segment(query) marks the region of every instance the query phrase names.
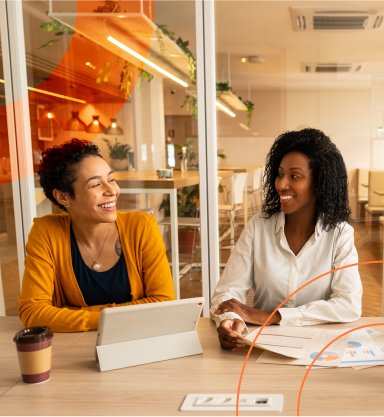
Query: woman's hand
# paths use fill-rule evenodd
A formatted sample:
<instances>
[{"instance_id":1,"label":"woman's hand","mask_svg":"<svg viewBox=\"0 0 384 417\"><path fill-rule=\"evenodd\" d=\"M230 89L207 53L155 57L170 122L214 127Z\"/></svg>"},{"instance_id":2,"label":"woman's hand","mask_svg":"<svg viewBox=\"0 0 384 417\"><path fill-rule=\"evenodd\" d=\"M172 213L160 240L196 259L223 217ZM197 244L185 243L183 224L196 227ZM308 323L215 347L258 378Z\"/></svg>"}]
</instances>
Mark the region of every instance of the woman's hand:
<instances>
[{"instance_id":1,"label":"woman's hand","mask_svg":"<svg viewBox=\"0 0 384 417\"><path fill-rule=\"evenodd\" d=\"M220 343L222 349L229 350L242 347L246 345L239 335L241 334L245 327L245 323L240 320L236 319L222 320L217 330Z\"/></svg>"},{"instance_id":2,"label":"woman's hand","mask_svg":"<svg viewBox=\"0 0 384 417\"><path fill-rule=\"evenodd\" d=\"M262 311L246 305L242 303L237 300L233 298L225 301L219 305L215 313L219 315L228 312L232 312L236 313L247 323L259 325L263 325L266 320L270 314L269 312ZM268 324L274 324L278 323L281 319L280 313L277 311L269 321Z\"/></svg>"}]
</instances>

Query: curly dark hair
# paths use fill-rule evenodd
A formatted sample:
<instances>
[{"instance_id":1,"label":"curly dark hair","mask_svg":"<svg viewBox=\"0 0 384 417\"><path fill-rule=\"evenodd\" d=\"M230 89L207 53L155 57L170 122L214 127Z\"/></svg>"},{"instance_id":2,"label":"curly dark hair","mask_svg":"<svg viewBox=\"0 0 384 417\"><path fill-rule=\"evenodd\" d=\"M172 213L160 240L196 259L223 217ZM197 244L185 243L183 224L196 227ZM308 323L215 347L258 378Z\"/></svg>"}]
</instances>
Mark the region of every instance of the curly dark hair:
<instances>
[{"instance_id":1,"label":"curly dark hair","mask_svg":"<svg viewBox=\"0 0 384 417\"><path fill-rule=\"evenodd\" d=\"M42 152L42 158L38 172L40 179L40 183L47 198L60 208L66 211L66 208L58 202L53 195L53 190L56 189L68 193L73 199L74 195L73 183L76 181L76 174L75 165L87 157L92 156L97 156L102 158L98 147L89 141L73 138L73 139L58 146L54 146Z\"/></svg>"},{"instance_id":2,"label":"curly dark hair","mask_svg":"<svg viewBox=\"0 0 384 417\"><path fill-rule=\"evenodd\" d=\"M348 182L346 166L341 154L334 143L321 130L309 128L298 131L289 131L282 134L276 139L268 153L264 176L264 187L265 197L262 209L263 214L268 218L281 210L279 195L274 187L282 157L292 151L297 151L309 156L309 165L312 171L316 201L316 208L317 216L321 221L325 230L334 229L340 222L349 221L351 214L348 196Z\"/></svg>"}]
</instances>

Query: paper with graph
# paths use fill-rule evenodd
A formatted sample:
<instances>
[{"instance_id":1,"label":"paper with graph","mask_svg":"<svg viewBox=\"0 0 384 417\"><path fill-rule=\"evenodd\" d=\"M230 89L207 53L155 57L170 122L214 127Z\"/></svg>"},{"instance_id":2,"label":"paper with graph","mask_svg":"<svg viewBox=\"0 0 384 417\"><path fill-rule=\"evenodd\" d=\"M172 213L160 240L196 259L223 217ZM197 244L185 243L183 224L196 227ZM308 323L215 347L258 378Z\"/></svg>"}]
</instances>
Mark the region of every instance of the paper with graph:
<instances>
[{"instance_id":1,"label":"paper with graph","mask_svg":"<svg viewBox=\"0 0 384 417\"><path fill-rule=\"evenodd\" d=\"M264 350L257 361L264 363L274 363L296 365L310 365L320 350L341 333L345 332L345 328L340 330L299 327L269 326L265 328L254 345ZM338 340L323 352L315 362L315 366L328 367L352 367L384 365L384 332L373 329L360 329ZM246 337L247 343L251 344L258 330L257 328Z\"/></svg>"},{"instance_id":2,"label":"paper with graph","mask_svg":"<svg viewBox=\"0 0 384 417\"><path fill-rule=\"evenodd\" d=\"M336 330L327 330L310 327L273 326L268 326L263 329L256 342L255 346L265 350L280 354L290 358L295 358L297 359L306 357L320 346L324 346L341 332ZM251 344L260 328L257 328L244 337L247 344ZM337 344L335 349L342 351L343 347Z\"/></svg>"},{"instance_id":3,"label":"paper with graph","mask_svg":"<svg viewBox=\"0 0 384 417\"><path fill-rule=\"evenodd\" d=\"M257 361L264 363L276 363L290 365L310 365L321 349L340 334L344 333L346 329L335 330L303 327L269 326L264 328L254 345L264 350ZM384 333L373 329L360 329L338 340L323 352L315 362L315 366L326 367L354 367L384 365ZM256 329L246 336L246 342L250 345L259 329Z\"/></svg>"}]
</instances>

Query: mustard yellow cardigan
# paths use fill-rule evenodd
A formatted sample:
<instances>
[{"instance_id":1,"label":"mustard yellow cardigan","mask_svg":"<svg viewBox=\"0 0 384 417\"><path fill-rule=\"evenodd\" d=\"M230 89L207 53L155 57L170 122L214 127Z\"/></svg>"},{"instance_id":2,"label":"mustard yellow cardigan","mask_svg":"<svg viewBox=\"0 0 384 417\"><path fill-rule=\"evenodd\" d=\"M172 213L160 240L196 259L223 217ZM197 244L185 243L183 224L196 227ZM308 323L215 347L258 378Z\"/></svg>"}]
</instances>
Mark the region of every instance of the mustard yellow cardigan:
<instances>
[{"instance_id":1,"label":"mustard yellow cardigan","mask_svg":"<svg viewBox=\"0 0 384 417\"><path fill-rule=\"evenodd\" d=\"M25 269L19 301L19 316L25 327L47 325L55 332L69 332L95 330L98 326L100 311L104 308L118 305L114 304L88 306L85 302L72 268L70 236L70 217L67 213L36 218L30 232L26 249ZM118 212L116 222L127 267L131 289L132 301L120 305L136 304L170 300L175 298L171 273L165 250L165 246L155 219L152 215L136 212Z\"/></svg>"}]
</instances>

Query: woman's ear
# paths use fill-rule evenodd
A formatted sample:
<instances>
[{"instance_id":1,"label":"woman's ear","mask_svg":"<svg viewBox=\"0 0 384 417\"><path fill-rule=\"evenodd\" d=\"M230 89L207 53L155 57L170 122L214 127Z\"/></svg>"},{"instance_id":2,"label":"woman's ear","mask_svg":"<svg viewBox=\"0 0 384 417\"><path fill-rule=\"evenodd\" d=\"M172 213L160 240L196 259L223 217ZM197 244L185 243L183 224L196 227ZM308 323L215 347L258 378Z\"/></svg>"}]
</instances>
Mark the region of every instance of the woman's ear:
<instances>
[{"instance_id":1,"label":"woman's ear","mask_svg":"<svg viewBox=\"0 0 384 417\"><path fill-rule=\"evenodd\" d=\"M69 198L68 193L60 191L61 190L54 189L52 193L54 198L56 199L56 201L67 209L70 207L70 202Z\"/></svg>"}]
</instances>

